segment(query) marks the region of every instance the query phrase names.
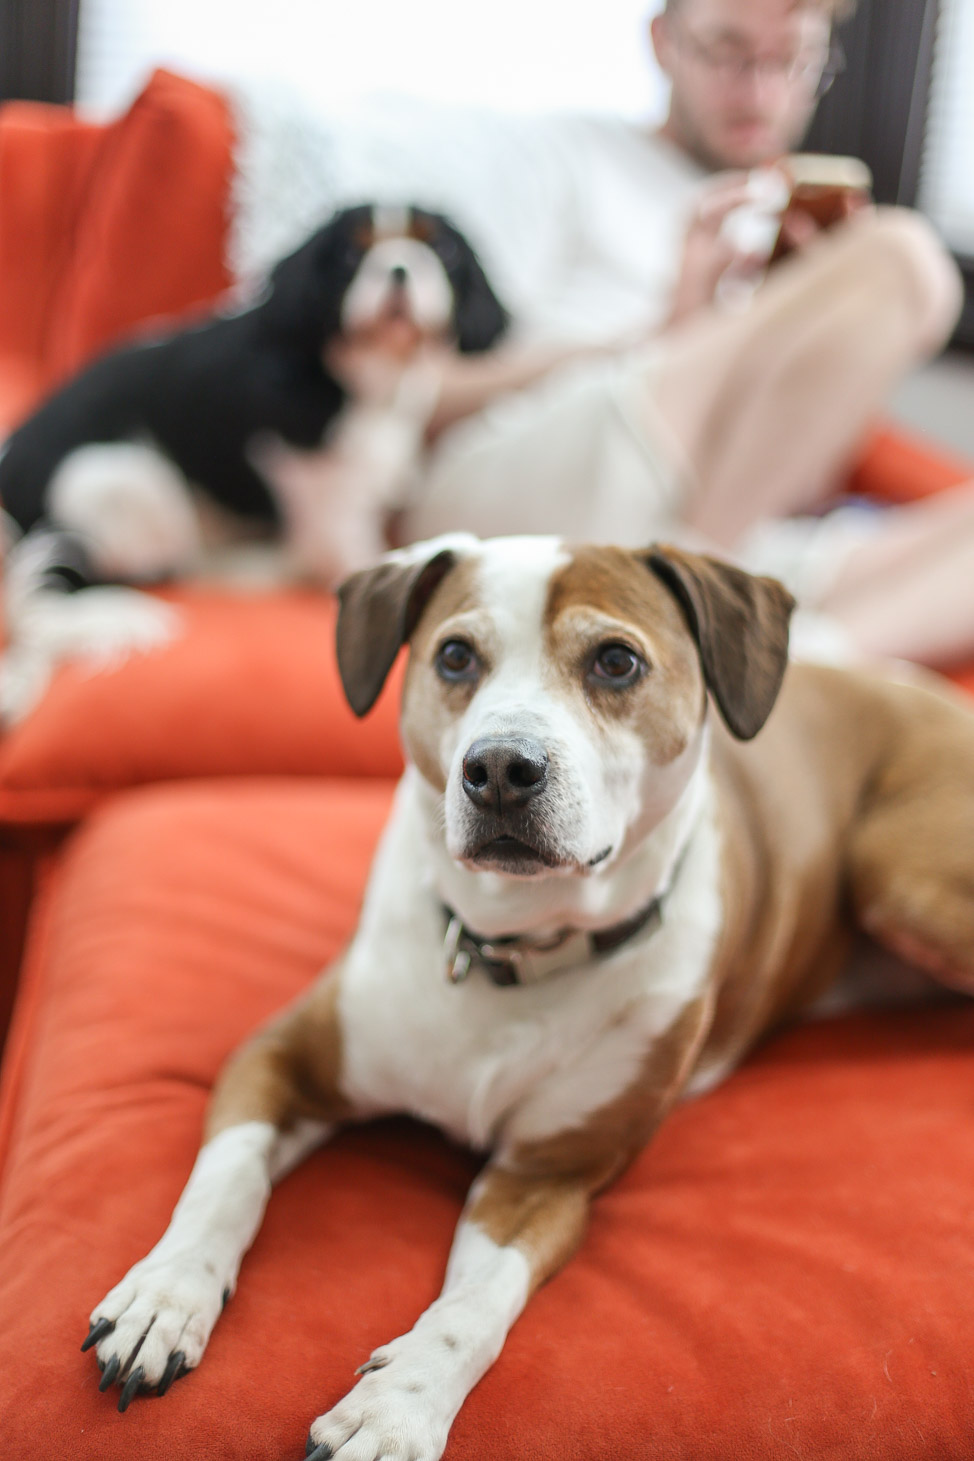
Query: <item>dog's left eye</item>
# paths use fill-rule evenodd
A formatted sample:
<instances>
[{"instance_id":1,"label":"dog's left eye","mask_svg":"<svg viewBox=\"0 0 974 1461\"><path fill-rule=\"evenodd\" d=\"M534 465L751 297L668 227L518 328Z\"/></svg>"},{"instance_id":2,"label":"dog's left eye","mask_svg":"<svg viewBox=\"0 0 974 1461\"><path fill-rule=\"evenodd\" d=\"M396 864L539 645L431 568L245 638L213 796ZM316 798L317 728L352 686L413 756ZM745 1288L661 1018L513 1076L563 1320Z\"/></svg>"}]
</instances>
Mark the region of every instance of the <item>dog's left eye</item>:
<instances>
[{"instance_id":1,"label":"dog's left eye","mask_svg":"<svg viewBox=\"0 0 974 1461\"><path fill-rule=\"evenodd\" d=\"M623 686L634 683L642 673L644 664L640 656L628 646L619 642L610 642L599 646L592 664L592 674L596 679L617 686Z\"/></svg>"},{"instance_id":2,"label":"dog's left eye","mask_svg":"<svg viewBox=\"0 0 974 1461\"><path fill-rule=\"evenodd\" d=\"M479 667L476 653L470 644L460 639L452 639L445 642L440 648L436 657L435 666L440 677L448 681L470 680L476 676Z\"/></svg>"}]
</instances>

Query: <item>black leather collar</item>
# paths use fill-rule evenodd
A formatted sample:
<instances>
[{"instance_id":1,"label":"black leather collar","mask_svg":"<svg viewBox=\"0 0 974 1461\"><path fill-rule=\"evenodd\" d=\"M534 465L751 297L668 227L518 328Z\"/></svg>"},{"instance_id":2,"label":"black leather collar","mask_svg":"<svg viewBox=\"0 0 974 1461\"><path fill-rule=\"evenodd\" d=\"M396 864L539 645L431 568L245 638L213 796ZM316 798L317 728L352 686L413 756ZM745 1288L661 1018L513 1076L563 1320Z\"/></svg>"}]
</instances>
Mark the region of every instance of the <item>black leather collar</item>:
<instances>
[{"instance_id":1,"label":"black leather collar","mask_svg":"<svg viewBox=\"0 0 974 1461\"><path fill-rule=\"evenodd\" d=\"M529 984L567 968L587 963L612 952L644 930L655 930L662 921L662 905L675 880L675 873L669 887L629 918L606 928L593 931L566 928L545 941L515 935L486 939L466 928L457 914L444 905L447 928L444 945L447 977L454 984L465 979L476 963L499 988Z\"/></svg>"}]
</instances>

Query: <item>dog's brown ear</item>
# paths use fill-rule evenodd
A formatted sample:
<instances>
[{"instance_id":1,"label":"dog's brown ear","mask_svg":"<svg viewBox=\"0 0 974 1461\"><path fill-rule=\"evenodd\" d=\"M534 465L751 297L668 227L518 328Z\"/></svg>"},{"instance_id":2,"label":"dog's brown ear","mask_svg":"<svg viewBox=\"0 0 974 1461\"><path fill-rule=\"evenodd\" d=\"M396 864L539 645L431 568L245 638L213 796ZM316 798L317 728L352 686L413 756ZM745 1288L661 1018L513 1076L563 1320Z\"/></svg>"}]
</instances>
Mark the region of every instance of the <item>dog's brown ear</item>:
<instances>
[{"instance_id":1,"label":"dog's brown ear","mask_svg":"<svg viewBox=\"0 0 974 1461\"><path fill-rule=\"evenodd\" d=\"M356 715L362 718L376 702L401 646L409 639L430 596L458 558L453 549L443 549L426 558L392 556L351 576L338 588L339 608L336 633L338 669L348 702Z\"/></svg>"},{"instance_id":2,"label":"dog's brown ear","mask_svg":"<svg viewBox=\"0 0 974 1461\"><path fill-rule=\"evenodd\" d=\"M741 740L751 739L762 728L777 698L788 661L788 624L795 600L777 580L755 576L717 559L658 544L645 554L648 565L676 596L698 645L704 679L730 731Z\"/></svg>"}]
</instances>

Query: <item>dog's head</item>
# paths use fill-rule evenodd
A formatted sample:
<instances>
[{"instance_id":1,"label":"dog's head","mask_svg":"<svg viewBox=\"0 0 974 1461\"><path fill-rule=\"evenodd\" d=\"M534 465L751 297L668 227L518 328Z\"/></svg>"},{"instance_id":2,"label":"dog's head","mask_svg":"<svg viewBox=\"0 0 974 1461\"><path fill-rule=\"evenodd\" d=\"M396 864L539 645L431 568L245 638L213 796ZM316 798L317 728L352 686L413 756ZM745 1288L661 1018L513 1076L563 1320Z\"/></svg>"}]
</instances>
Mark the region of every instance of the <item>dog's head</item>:
<instances>
[{"instance_id":1,"label":"dog's head","mask_svg":"<svg viewBox=\"0 0 974 1461\"><path fill-rule=\"evenodd\" d=\"M374 702L402 643L409 641L411 652L404 694L402 725L405 753L442 801L448 852L466 867L520 876L583 873L610 865L672 810L699 762L709 692L733 734L745 740L757 734L772 708L785 671L791 598L775 580L754 577L722 561L658 545L639 552L606 547L569 548L554 538L513 538L488 541L460 538L418 545L350 578L339 592L338 659L345 691L355 712L364 715Z\"/></svg>"},{"instance_id":2,"label":"dog's head","mask_svg":"<svg viewBox=\"0 0 974 1461\"><path fill-rule=\"evenodd\" d=\"M463 235L443 216L413 207L377 207L364 205L340 211L301 247L275 266L262 312L268 327L310 346L316 353L337 336L360 339L406 359L423 340L447 340L464 353L488 349L505 329L508 318L473 251Z\"/></svg>"}]
</instances>

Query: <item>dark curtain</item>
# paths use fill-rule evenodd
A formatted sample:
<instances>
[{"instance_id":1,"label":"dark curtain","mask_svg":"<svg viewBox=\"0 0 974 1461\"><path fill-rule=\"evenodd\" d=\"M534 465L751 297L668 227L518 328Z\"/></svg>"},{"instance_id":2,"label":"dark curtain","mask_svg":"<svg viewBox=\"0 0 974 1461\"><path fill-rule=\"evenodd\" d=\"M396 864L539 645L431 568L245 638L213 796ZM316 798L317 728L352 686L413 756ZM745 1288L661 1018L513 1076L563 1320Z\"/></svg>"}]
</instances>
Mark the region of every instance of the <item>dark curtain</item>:
<instances>
[{"instance_id":1,"label":"dark curtain","mask_svg":"<svg viewBox=\"0 0 974 1461\"><path fill-rule=\"evenodd\" d=\"M867 162L873 173L877 201L910 205L916 202L928 103L938 0L859 0L855 14L836 31L848 64L822 102L805 143L807 150L856 155ZM953 342L974 349L974 258L959 259L966 283L966 305Z\"/></svg>"},{"instance_id":2,"label":"dark curtain","mask_svg":"<svg viewBox=\"0 0 974 1461\"><path fill-rule=\"evenodd\" d=\"M807 150L855 155L865 160L872 170L877 201L910 205L916 199L937 15L937 0L860 0L852 17L837 28L837 37L846 57L846 68L821 103L806 142Z\"/></svg>"},{"instance_id":3,"label":"dark curtain","mask_svg":"<svg viewBox=\"0 0 974 1461\"><path fill-rule=\"evenodd\" d=\"M55 103L70 103L74 98L79 0L0 0L0 100L23 99Z\"/></svg>"}]
</instances>

